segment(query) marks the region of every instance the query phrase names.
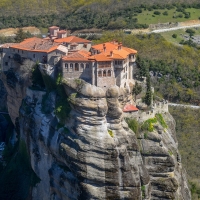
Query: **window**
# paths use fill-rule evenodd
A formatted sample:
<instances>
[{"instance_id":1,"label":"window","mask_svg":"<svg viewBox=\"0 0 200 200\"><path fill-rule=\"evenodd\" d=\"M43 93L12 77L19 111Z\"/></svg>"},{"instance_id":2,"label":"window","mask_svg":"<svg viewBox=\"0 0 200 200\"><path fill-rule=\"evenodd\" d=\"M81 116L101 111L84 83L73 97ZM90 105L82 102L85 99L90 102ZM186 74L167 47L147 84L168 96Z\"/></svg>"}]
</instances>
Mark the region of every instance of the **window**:
<instances>
[{"instance_id":1,"label":"window","mask_svg":"<svg viewBox=\"0 0 200 200\"><path fill-rule=\"evenodd\" d=\"M33 54L33 58L35 58L35 54Z\"/></svg>"},{"instance_id":2,"label":"window","mask_svg":"<svg viewBox=\"0 0 200 200\"><path fill-rule=\"evenodd\" d=\"M18 52L19 54L19 49Z\"/></svg>"},{"instance_id":3,"label":"window","mask_svg":"<svg viewBox=\"0 0 200 200\"><path fill-rule=\"evenodd\" d=\"M89 68L89 64L87 62L86 64L86 68Z\"/></svg>"},{"instance_id":4,"label":"window","mask_svg":"<svg viewBox=\"0 0 200 200\"><path fill-rule=\"evenodd\" d=\"M24 53L22 49L22 55Z\"/></svg>"},{"instance_id":5,"label":"window","mask_svg":"<svg viewBox=\"0 0 200 200\"><path fill-rule=\"evenodd\" d=\"M65 67L68 71L68 63L67 64L66 62Z\"/></svg>"},{"instance_id":6,"label":"window","mask_svg":"<svg viewBox=\"0 0 200 200\"><path fill-rule=\"evenodd\" d=\"M98 77L102 77L102 71L98 71Z\"/></svg>"},{"instance_id":7,"label":"window","mask_svg":"<svg viewBox=\"0 0 200 200\"><path fill-rule=\"evenodd\" d=\"M84 65L85 64L81 63L81 71L84 71Z\"/></svg>"},{"instance_id":8,"label":"window","mask_svg":"<svg viewBox=\"0 0 200 200\"><path fill-rule=\"evenodd\" d=\"M111 70L108 70L107 75L108 76L110 77L111 75Z\"/></svg>"},{"instance_id":9,"label":"window","mask_svg":"<svg viewBox=\"0 0 200 200\"><path fill-rule=\"evenodd\" d=\"M8 66L8 62L5 62L5 66Z\"/></svg>"},{"instance_id":10,"label":"window","mask_svg":"<svg viewBox=\"0 0 200 200\"><path fill-rule=\"evenodd\" d=\"M104 70L103 73L103 77L106 77L106 70Z\"/></svg>"},{"instance_id":11,"label":"window","mask_svg":"<svg viewBox=\"0 0 200 200\"><path fill-rule=\"evenodd\" d=\"M86 48L87 48L87 43L84 43L83 47Z\"/></svg>"},{"instance_id":12,"label":"window","mask_svg":"<svg viewBox=\"0 0 200 200\"><path fill-rule=\"evenodd\" d=\"M79 71L79 67L78 63L75 63L75 71Z\"/></svg>"}]
</instances>

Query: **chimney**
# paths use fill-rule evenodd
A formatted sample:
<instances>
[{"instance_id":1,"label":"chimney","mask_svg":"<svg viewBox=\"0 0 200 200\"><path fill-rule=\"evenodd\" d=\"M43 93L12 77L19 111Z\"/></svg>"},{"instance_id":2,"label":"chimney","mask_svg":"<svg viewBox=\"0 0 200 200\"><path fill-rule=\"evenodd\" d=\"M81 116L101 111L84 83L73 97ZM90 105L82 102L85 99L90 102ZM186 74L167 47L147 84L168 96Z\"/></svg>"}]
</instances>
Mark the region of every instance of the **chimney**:
<instances>
[{"instance_id":1,"label":"chimney","mask_svg":"<svg viewBox=\"0 0 200 200\"><path fill-rule=\"evenodd\" d=\"M103 49L105 53L106 51L106 46L107 45L103 44Z\"/></svg>"},{"instance_id":2,"label":"chimney","mask_svg":"<svg viewBox=\"0 0 200 200\"><path fill-rule=\"evenodd\" d=\"M118 43L118 50L121 50L122 44L123 43Z\"/></svg>"},{"instance_id":3,"label":"chimney","mask_svg":"<svg viewBox=\"0 0 200 200\"><path fill-rule=\"evenodd\" d=\"M110 57L113 57L113 51L110 51Z\"/></svg>"},{"instance_id":4,"label":"chimney","mask_svg":"<svg viewBox=\"0 0 200 200\"><path fill-rule=\"evenodd\" d=\"M36 49L36 44L37 46L36 42L33 47L33 49Z\"/></svg>"}]
</instances>

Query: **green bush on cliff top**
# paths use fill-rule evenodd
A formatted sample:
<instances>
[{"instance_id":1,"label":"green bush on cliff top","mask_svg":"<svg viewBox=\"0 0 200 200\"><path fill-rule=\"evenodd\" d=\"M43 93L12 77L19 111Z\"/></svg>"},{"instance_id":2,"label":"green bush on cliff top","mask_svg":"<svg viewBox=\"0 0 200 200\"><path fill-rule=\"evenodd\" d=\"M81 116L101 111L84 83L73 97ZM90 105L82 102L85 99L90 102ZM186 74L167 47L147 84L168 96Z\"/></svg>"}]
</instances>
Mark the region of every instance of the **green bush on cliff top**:
<instances>
[{"instance_id":1,"label":"green bush on cliff top","mask_svg":"<svg viewBox=\"0 0 200 200\"><path fill-rule=\"evenodd\" d=\"M151 118L147 120L144 122L143 123L141 127L142 132L143 131L146 131L153 132L154 128L154 123L158 122L157 121L157 118L155 117L156 118Z\"/></svg>"}]
</instances>

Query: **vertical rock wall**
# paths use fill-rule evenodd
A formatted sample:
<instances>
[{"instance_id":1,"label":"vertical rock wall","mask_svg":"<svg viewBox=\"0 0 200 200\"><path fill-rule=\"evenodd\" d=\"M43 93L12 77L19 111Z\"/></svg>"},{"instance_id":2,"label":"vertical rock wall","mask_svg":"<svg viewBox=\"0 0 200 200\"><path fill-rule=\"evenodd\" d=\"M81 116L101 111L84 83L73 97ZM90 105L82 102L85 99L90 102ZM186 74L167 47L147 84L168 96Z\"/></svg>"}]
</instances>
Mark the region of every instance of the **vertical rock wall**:
<instances>
[{"instance_id":1,"label":"vertical rock wall","mask_svg":"<svg viewBox=\"0 0 200 200\"><path fill-rule=\"evenodd\" d=\"M45 199L68 200L85 199L107 199L111 200L124 199L129 200L133 199L137 200L144 199L174 199L187 200L191 199L184 172L182 168L174 131L174 121L170 114L166 113L164 117L168 125L168 130L157 124L154 132L145 134L143 133L137 136L129 129L123 118L123 114L118 100L121 95L121 90L117 87L112 87L106 91L79 80L80 81L69 79L64 82L65 90L69 98L72 109L70 116L63 127L59 122L54 113L56 94L52 92L49 94L46 102L49 106L50 114L42 113L42 92L28 90L24 98L23 91L20 96L24 99L20 109L19 113L20 135L21 139L25 140L30 154L32 168L40 178L41 182L32 190L32 200ZM11 89L7 89L8 96L15 98ZM11 113L13 120L16 116ZM9 103L8 107L13 107Z\"/></svg>"}]
</instances>

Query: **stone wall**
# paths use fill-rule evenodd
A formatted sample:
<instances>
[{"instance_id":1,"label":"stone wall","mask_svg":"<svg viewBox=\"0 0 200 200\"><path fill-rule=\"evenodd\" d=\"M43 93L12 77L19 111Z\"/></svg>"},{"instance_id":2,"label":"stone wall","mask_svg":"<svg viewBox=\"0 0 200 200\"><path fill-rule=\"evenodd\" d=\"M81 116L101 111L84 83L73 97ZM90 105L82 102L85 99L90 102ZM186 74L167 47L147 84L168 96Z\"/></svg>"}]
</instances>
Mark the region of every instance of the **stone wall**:
<instances>
[{"instance_id":1,"label":"stone wall","mask_svg":"<svg viewBox=\"0 0 200 200\"><path fill-rule=\"evenodd\" d=\"M168 103L167 101L163 101L163 102L154 103L152 106L152 109L149 111L145 111L141 110L137 112L133 112L127 113L129 112L124 112L124 114L123 114L125 118L133 118L140 122L145 121L151 118L154 118L157 113L164 113L168 112Z\"/></svg>"},{"instance_id":2,"label":"stone wall","mask_svg":"<svg viewBox=\"0 0 200 200\"><path fill-rule=\"evenodd\" d=\"M70 63L63 62L62 64L62 68L63 78L80 78L84 80L89 83L92 83L92 63L88 63L82 62L81 63L69 62ZM78 69L79 70L75 71L75 64L77 68L78 66ZM67 66L65 65L68 64Z\"/></svg>"}]
</instances>

